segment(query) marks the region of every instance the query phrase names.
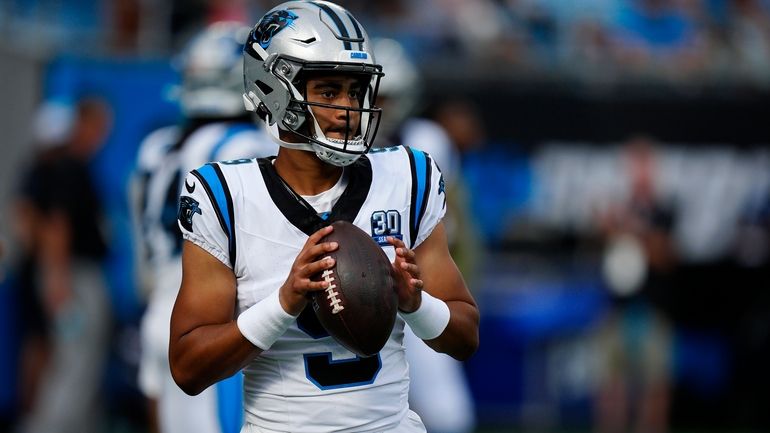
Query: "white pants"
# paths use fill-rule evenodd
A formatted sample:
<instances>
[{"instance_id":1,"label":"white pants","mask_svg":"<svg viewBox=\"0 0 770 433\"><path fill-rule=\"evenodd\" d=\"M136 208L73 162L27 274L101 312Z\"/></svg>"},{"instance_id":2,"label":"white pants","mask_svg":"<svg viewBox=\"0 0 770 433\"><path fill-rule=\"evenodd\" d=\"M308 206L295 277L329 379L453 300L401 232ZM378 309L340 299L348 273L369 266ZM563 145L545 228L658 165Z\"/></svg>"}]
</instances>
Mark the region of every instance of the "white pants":
<instances>
[{"instance_id":1,"label":"white pants","mask_svg":"<svg viewBox=\"0 0 770 433\"><path fill-rule=\"evenodd\" d=\"M473 431L476 423L474 404L461 363L447 355L436 352L419 339L407 325L404 330L404 344L406 348L406 355L410 370L410 392L409 397L410 407L419 414L429 433L467 433Z\"/></svg>"}]
</instances>

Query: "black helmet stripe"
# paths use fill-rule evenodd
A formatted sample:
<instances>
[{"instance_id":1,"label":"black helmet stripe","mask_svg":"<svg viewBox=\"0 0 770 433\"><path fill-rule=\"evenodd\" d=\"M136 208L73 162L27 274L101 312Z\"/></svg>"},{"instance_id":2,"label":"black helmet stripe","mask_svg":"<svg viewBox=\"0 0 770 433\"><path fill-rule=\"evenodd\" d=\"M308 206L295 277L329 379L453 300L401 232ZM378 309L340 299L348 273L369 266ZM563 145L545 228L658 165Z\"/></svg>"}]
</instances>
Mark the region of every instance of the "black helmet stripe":
<instances>
[{"instance_id":1,"label":"black helmet stripe","mask_svg":"<svg viewBox=\"0 0 770 433\"><path fill-rule=\"evenodd\" d=\"M359 50L363 52L363 36L359 25L355 18L348 12L347 15L350 20L353 24L356 35L359 40L358 44L359 46Z\"/></svg>"},{"instance_id":2,"label":"black helmet stripe","mask_svg":"<svg viewBox=\"0 0 770 433\"><path fill-rule=\"evenodd\" d=\"M327 5L314 2L310 2L317 6L328 14L335 24L340 32L342 38L340 38L343 42L345 50L350 50L352 49L350 41L350 37L347 29L341 19L334 10Z\"/></svg>"}]
</instances>

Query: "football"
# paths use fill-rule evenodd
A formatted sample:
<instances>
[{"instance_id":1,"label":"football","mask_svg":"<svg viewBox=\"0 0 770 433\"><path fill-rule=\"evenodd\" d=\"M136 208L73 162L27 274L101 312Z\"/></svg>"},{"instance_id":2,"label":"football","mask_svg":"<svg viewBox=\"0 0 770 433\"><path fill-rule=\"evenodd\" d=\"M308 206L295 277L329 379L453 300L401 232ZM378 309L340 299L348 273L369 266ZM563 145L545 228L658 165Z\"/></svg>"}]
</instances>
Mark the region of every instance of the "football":
<instances>
[{"instance_id":1,"label":"football","mask_svg":"<svg viewBox=\"0 0 770 433\"><path fill-rule=\"evenodd\" d=\"M393 328L397 312L397 297L394 280L391 274L391 263L381 247L365 232L347 221L336 221L332 225L335 229L320 242L338 241L338 249L327 255L335 259L335 266L313 277L316 281L325 280L331 283L326 289L314 292L312 296L312 306L318 320L328 333L350 351L360 356L366 357L374 355L380 351L386 342Z\"/></svg>"}]
</instances>

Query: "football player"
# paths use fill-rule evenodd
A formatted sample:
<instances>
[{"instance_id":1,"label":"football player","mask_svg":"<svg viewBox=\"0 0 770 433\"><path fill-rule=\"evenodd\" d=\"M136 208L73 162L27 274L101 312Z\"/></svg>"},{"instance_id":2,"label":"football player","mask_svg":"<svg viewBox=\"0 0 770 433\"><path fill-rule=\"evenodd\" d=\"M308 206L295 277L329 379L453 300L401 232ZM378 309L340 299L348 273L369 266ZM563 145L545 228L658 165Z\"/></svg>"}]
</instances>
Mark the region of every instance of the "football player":
<instances>
[{"instance_id":1,"label":"football player","mask_svg":"<svg viewBox=\"0 0 770 433\"><path fill-rule=\"evenodd\" d=\"M139 371L139 387L149 399L151 422L155 430L164 433L218 432L231 433L239 431L242 416L240 375L220 383L198 396L191 397L182 392L172 379L169 367L168 348L171 311L181 282L181 252L182 238L177 225L178 196L184 187L183 180L188 171L209 161L230 160L247 157L275 155L278 146L256 127L242 103L242 48L250 29L246 26L231 22L221 22L209 26L191 41L181 56L182 85L179 94L179 100L185 119L180 125L164 127L151 133L140 146L134 181L134 211L140 235L139 257L140 280L149 294L149 301L141 323L141 342L142 352Z\"/></svg>"},{"instance_id":2,"label":"football player","mask_svg":"<svg viewBox=\"0 0 770 433\"><path fill-rule=\"evenodd\" d=\"M242 432L426 432L421 420L408 406L409 375L402 341L405 323L433 349L463 360L471 356L478 346L479 311L449 252L442 220L445 209L444 183L439 169L427 153L401 146L370 151L382 111L374 105L382 70L376 63L365 28L345 9L325 1L290 1L273 8L253 28L244 48L245 105L264 120L265 128L280 146L277 157L207 164L189 173L180 202L179 225L184 235L182 284L171 316L170 368L178 385L190 394L198 394L214 383L243 369L245 422ZM391 260L397 285L399 314L389 339L380 353L367 358L355 356L323 331L308 304L308 293L327 288L327 281L313 281L310 277L335 265L325 254L338 248L334 242L320 242L337 219L352 222L377 240Z\"/></svg>"}]
</instances>

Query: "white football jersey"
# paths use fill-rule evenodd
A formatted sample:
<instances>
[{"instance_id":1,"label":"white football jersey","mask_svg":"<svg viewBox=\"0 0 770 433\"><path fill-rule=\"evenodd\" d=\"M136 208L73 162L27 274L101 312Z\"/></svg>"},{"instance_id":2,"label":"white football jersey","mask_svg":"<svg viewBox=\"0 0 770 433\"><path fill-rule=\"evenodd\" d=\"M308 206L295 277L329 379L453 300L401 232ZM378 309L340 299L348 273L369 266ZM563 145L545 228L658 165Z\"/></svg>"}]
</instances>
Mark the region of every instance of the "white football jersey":
<instances>
[{"instance_id":1,"label":"white football jersey","mask_svg":"<svg viewBox=\"0 0 770 433\"><path fill-rule=\"evenodd\" d=\"M185 132L178 127L167 127L150 134L140 147L137 168L138 175L143 178L141 198L135 205L142 231L141 236L144 245L145 259L165 276L169 261L179 262L181 253L181 241L176 222L176 213L178 209L178 199L184 177L189 171L207 162L276 155L278 147L264 132L253 124L244 122L219 122L205 125L195 130L187 137L180 137ZM181 145L177 144L180 139L185 141ZM176 292L178 285L172 288Z\"/></svg>"},{"instance_id":2,"label":"white football jersey","mask_svg":"<svg viewBox=\"0 0 770 433\"><path fill-rule=\"evenodd\" d=\"M158 400L159 420L163 433L230 432L239 430L239 426L227 412L234 409L223 404L227 392L222 390L233 385L229 381L222 382L194 397L187 396L174 383L169 369L168 352L171 313L181 281L181 248L182 238L177 225L178 200L184 177L189 171L209 161L275 155L278 147L267 135L253 124L244 122L217 122L201 126L184 137L185 131L176 126L162 128L150 134L140 145L135 178L140 190L133 202L133 213L137 215L143 254L141 266L148 275L151 293L147 308L141 323L141 336L142 352L139 369L139 385L144 394ZM240 404L235 401L236 415L240 415ZM240 383L238 376L230 380ZM240 390L236 390L236 396L240 396Z\"/></svg>"},{"instance_id":3,"label":"white football jersey","mask_svg":"<svg viewBox=\"0 0 770 433\"><path fill-rule=\"evenodd\" d=\"M285 280L296 257L310 234L336 220L350 221L366 232L381 245L391 261L395 260L395 251L385 240L386 236L400 237L412 249L428 237L444 215L446 202L442 175L427 153L400 146L376 149L344 169L348 184L329 214L321 215L282 182L269 158L207 164L189 173L180 201L179 223L185 239L201 247L233 270L237 280L237 299L239 311L243 311L279 288ZM283 336L244 369L244 404L246 421L266 431L285 432L381 432L395 428L408 414L408 368L402 343L404 323L399 316L386 346L375 356L361 359L348 351L325 332L310 309L305 310Z\"/></svg>"}]
</instances>

